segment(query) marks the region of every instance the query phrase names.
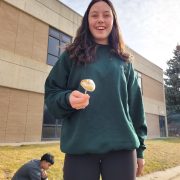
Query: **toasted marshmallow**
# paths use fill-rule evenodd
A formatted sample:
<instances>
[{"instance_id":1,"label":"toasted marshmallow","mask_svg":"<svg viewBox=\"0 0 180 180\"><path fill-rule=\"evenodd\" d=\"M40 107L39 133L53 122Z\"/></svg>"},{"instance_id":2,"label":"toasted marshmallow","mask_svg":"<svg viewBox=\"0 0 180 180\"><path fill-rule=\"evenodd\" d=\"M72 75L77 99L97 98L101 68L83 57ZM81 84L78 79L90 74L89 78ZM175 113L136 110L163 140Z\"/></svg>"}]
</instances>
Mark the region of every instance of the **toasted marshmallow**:
<instances>
[{"instance_id":1,"label":"toasted marshmallow","mask_svg":"<svg viewBox=\"0 0 180 180\"><path fill-rule=\"evenodd\" d=\"M82 81L81 79L80 85L87 91L91 91L91 92L95 90L95 84L93 80L89 79L83 79Z\"/></svg>"}]
</instances>

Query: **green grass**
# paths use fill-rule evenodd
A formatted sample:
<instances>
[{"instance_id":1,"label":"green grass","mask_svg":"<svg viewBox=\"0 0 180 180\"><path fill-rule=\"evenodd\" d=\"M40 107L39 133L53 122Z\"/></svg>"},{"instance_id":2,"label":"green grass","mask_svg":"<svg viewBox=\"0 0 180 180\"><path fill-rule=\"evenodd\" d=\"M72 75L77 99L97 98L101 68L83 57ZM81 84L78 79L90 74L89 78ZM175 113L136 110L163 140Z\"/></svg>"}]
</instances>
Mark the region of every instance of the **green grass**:
<instances>
[{"instance_id":1,"label":"green grass","mask_svg":"<svg viewBox=\"0 0 180 180\"><path fill-rule=\"evenodd\" d=\"M52 153L55 157L55 163L48 171L49 180L62 180L62 170L64 158L64 154L59 150L59 144L44 144L42 145L24 145L16 147L10 146L5 146L0 147L0 161L1 159L0 168L0 180L6 179L10 179L15 171L23 164L28 161L35 158L40 159L41 155L47 152L48 152ZM146 163L144 171L144 174L150 173L156 171L162 170L179 165L180 165L180 138L170 138L166 139L146 140L147 149L145 152L145 157Z\"/></svg>"}]
</instances>

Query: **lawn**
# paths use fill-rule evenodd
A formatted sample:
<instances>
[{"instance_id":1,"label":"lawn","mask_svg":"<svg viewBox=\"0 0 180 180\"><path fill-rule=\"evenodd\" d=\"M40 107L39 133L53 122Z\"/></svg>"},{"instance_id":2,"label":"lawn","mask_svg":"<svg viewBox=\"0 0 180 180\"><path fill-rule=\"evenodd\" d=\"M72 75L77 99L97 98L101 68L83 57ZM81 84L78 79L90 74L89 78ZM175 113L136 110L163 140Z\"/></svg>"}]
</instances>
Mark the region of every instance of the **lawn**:
<instances>
[{"instance_id":1,"label":"lawn","mask_svg":"<svg viewBox=\"0 0 180 180\"><path fill-rule=\"evenodd\" d=\"M35 158L39 159L41 155L47 152L48 152L52 153L55 157L55 163L48 172L49 178L49 180L62 180L62 170L64 158L64 154L60 152L59 148L59 144L43 144L41 145L23 145L16 147L8 146L4 146L0 147L0 178L1 180L6 179L10 179L12 175L20 166L26 162L31 159L35 159ZM150 173L155 171L162 170L179 165L180 165L180 138L170 138L166 139L146 140L147 149L145 153L146 164L144 172L144 174Z\"/></svg>"}]
</instances>

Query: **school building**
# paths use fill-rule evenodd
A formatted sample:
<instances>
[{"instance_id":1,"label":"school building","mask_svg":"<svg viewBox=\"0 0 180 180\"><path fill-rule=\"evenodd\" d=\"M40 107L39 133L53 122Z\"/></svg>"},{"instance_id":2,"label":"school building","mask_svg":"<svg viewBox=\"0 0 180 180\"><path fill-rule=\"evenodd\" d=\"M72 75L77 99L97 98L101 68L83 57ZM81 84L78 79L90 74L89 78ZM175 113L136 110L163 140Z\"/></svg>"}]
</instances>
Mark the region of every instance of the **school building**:
<instances>
[{"instance_id":1,"label":"school building","mask_svg":"<svg viewBox=\"0 0 180 180\"><path fill-rule=\"evenodd\" d=\"M63 48L66 43L71 43L81 22L82 17L76 12L63 4L57 0L0 0L0 143L25 142L37 142L47 140L52 140L59 139L61 127L61 119L55 119L48 112L44 102L44 84L46 77L57 60L59 55L63 52ZM161 68L155 65L131 49L128 49L134 57L134 66L138 74L139 82L141 86L144 102L148 128L148 138L155 138L167 136L167 124L166 117L165 100L163 82L163 72Z\"/></svg>"}]
</instances>

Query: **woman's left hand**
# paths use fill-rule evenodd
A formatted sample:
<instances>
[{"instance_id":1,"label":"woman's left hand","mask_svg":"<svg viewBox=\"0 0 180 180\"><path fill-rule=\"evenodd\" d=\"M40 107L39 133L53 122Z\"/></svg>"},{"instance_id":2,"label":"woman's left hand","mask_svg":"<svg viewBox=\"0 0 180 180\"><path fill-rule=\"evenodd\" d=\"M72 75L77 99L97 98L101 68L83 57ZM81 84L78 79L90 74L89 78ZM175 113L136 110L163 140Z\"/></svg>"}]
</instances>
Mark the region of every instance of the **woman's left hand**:
<instances>
[{"instance_id":1,"label":"woman's left hand","mask_svg":"<svg viewBox=\"0 0 180 180\"><path fill-rule=\"evenodd\" d=\"M141 175L143 171L145 163L145 160L141 158L138 158L137 161L137 170L136 175L137 177Z\"/></svg>"}]
</instances>

